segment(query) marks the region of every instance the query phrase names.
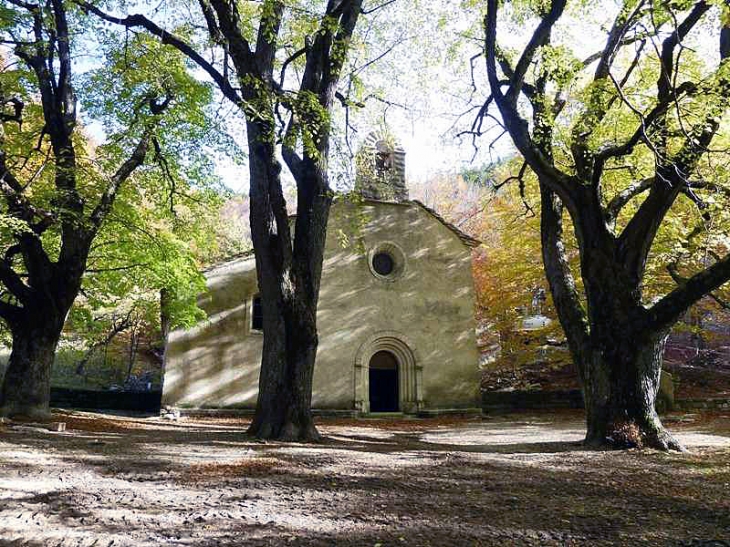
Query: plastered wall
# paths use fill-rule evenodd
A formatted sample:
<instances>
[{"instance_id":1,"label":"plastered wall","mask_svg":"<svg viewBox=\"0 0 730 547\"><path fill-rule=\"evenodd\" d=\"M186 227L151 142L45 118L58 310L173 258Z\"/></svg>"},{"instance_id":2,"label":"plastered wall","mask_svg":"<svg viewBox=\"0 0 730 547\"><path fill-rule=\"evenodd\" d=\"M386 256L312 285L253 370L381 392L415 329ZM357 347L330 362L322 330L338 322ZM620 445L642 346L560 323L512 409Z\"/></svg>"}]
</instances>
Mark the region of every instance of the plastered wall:
<instances>
[{"instance_id":1,"label":"plastered wall","mask_svg":"<svg viewBox=\"0 0 730 547\"><path fill-rule=\"evenodd\" d=\"M367 399L367 363L382 337L398 338L397 343L408 348L411 370L407 378L413 405L405 410L477 407L478 403L478 359L474 333L474 303L470 250L451 230L418 204L370 202L355 205L341 200L332 207L324 264L318 315L320 343L314 377L313 408L363 411L362 399ZM191 330L171 332L167 346L163 404L187 407L255 407L262 335L250 331L251 297L257 292L253 257L234 260L208 272L208 293L200 298L209 318ZM396 275L382 277L374 273L370 265L372 254L382 248L396 257Z\"/></svg>"}]
</instances>

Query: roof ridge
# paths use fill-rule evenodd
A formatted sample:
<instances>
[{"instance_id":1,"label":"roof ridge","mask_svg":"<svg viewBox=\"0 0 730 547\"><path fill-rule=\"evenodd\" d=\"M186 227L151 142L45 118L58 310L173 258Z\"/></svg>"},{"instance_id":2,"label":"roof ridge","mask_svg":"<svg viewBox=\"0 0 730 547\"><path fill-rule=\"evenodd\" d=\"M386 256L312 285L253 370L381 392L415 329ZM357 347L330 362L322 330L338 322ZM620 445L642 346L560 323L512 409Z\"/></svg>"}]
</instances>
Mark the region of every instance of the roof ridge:
<instances>
[{"instance_id":1,"label":"roof ridge","mask_svg":"<svg viewBox=\"0 0 730 547\"><path fill-rule=\"evenodd\" d=\"M202 269L203 273L212 271L214 269L239 259L252 257L254 254L254 250L252 247L251 249L230 255L222 258Z\"/></svg>"}]
</instances>

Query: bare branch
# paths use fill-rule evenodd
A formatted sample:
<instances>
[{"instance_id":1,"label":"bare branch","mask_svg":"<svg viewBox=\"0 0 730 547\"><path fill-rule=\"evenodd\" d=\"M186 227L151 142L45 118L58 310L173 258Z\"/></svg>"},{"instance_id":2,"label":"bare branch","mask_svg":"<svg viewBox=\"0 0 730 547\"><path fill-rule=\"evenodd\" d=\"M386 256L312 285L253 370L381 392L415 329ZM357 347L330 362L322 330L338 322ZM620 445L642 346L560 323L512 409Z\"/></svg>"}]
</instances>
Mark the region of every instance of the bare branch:
<instances>
[{"instance_id":1,"label":"bare branch","mask_svg":"<svg viewBox=\"0 0 730 547\"><path fill-rule=\"evenodd\" d=\"M615 221L624 206L635 197L651 188L654 182L654 178L652 177L637 181L627 187L616 195L608 204L605 211L607 222L611 222Z\"/></svg>"},{"instance_id":2,"label":"bare branch","mask_svg":"<svg viewBox=\"0 0 730 547\"><path fill-rule=\"evenodd\" d=\"M666 266L668 272L677 285L682 286L687 282L687 278L680 275L676 261L675 263L671 263ZM709 293L708 297L715 301L720 307L726 310L730 310L730 301L728 301L714 293Z\"/></svg>"},{"instance_id":3,"label":"bare branch","mask_svg":"<svg viewBox=\"0 0 730 547\"><path fill-rule=\"evenodd\" d=\"M21 316L22 312L22 308L14 305L0 299L0 317L11 325Z\"/></svg>"},{"instance_id":4,"label":"bare branch","mask_svg":"<svg viewBox=\"0 0 730 547\"><path fill-rule=\"evenodd\" d=\"M273 74L273 66L277 48L279 32L284 11L284 3L280 0L264 0L263 3L256 44L256 50L254 55L259 74L267 81L271 81ZM243 40L239 31L236 27L237 34L235 37L235 41ZM230 34L233 30L225 31L227 37L231 40ZM231 11L236 11L235 3L231 3ZM216 4L221 3L221 0L215 0ZM238 20L237 14L233 22ZM244 74L239 69L239 75ZM227 20L225 24L229 24Z\"/></svg>"},{"instance_id":5,"label":"bare branch","mask_svg":"<svg viewBox=\"0 0 730 547\"><path fill-rule=\"evenodd\" d=\"M702 154L707 150L719 127L718 117L728 109L726 98L730 84L725 78L721 78L717 85L720 98L710 109L699 129L688 137L679 152L671 158L659 158L655 179L649 194L620 236L620 251L626 262L628 269L638 275L643 273L649 251L661 223L677 198L688 187L690 171L694 169ZM673 53L676 46L698 23L710 7L702 0L694 6L690 13L671 36L664 41L662 51L662 73L657 84L657 109L671 103L678 90L672 87ZM659 126L664 126L665 122L661 121Z\"/></svg>"},{"instance_id":6,"label":"bare branch","mask_svg":"<svg viewBox=\"0 0 730 547\"><path fill-rule=\"evenodd\" d=\"M295 52L290 56L283 62L281 67L280 74L279 86L282 87L284 86L285 75L288 65L307 52L308 46L305 46Z\"/></svg>"},{"instance_id":7,"label":"bare branch","mask_svg":"<svg viewBox=\"0 0 730 547\"><path fill-rule=\"evenodd\" d=\"M111 209L115 200L120 187L126 181L136 168L143 164L148 149L151 136L149 130L143 136L130 156L118 169L112 177L110 182L96 207L90 216L90 221L93 227L94 232L98 230Z\"/></svg>"},{"instance_id":8,"label":"bare branch","mask_svg":"<svg viewBox=\"0 0 730 547\"><path fill-rule=\"evenodd\" d=\"M488 76L493 98L499 109L506 128L509 132L515 145L534 172L554 190L570 210L577 211L577 192L581 191L581 187L573 179L556 168L551 159L546 157L535 145L529 133L529 125L516 108L516 96L505 96L501 89L501 82L497 73L497 54L496 35L498 0L488 0L488 7L485 19L485 52ZM548 42L551 28L561 15L565 5L565 0L555 0L551 5L551 11L541 22L530 40L530 44L523 54L520 61L523 65L532 58L537 48ZM516 68L508 94L519 93L524 87L524 73L528 67L518 65L519 69Z\"/></svg>"},{"instance_id":9,"label":"bare branch","mask_svg":"<svg viewBox=\"0 0 730 547\"><path fill-rule=\"evenodd\" d=\"M25 284L9 263L4 260L0 260L0 281L21 303L26 304L29 302L32 296L32 289Z\"/></svg>"},{"instance_id":10,"label":"bare branch","mask_svg":"<svg viewBox=\"0 0 730 547\"><path fill-rule=\"evenodd\" d=\"M219 44L223 43L223 35L219 27L216 19L216 15L208 0L198 0L199 5L204 16L210 37L213 42Z\"/></svg>"},{"instance_id":11,"label":"bare branch","mask_svg":"<svg viewBox=\"0 0 730 547\"><path fill-rule=\"evenodd\" d=\"M661 63L661 71L657 86L658 92L657 96L658 102L665 102L671 95L673 91L673 86L675 66L674 59L674 52L678 44L680 44L697 24L705 13L710 9L710 5L703 0L696 3L688 16L677 26L675 31L663 41L660 59Z\"/></svg>"},{"instance_id":12,"label":"bare branch","mask_svg":"<svg viewBox=\"0 0 730 547\"><path fill-rule=\"evenodd\" d=\"M378 5L373 8L367 10L362 8L361 13L363 15L367 15L375 12L395 2L397 0L388 0Z\"/></svg>"},{"instance_id":13,"label":"bare branch","mask_svg":"<svg viewBox=\"0 0 730 547\"><path fill-rule=\"evenodd\" d=\"M565 250L562 218L563 206L557 195L546 185L540 182L541 202L541 243L543 262L560 323L564 329L570 350L579 368L579 376L583 377L584 371L579 367L584 363L588 345L590 340L590 329L586 312L581 301Z\"/></svg>"},{"instance_id":14,"label":"bare branch","mask_svg":"<svg viewBox=\"0 0 730 547\"><path fill-rule=\"evenodd\" d=\"M528 68L532 62L535 54L540 47L548 43L552 28L561 16L566 5L566 0L552 0L550 6L550 10L541 20L530 39L521 56L515 68L514 73L511 79L511 85L505 98L513 105L515 104L524 84L524 79Z\"/></svg>"},{"instance_id":15,"label":"bare branch","mask_svg":"<svg viewBox=\"0 0 730 547\"><path fill-rule=\"evenodd\" d=\"M717 289L730 280L730 255L728 255L711 266L687 279L682 285L668 294L647 310L647 320L653 328L663 328L672 324L693 304L709 293Z\"/></svg>"},{"instance_id":16,"label":"bare branch","mask_svg":"<svg viewBox=\"0 0 730 547\"><path fill-rule=\"evenodd\" d=\"M19 126L22 126L22 114L24 107L24 103L18 98L14 97L4 100L0 95L0 103L3 107L8 104L13 105L13 113L9 114L5 112L0 111L0 122L9 122L13 121L18 123Z\"/></svg>"},{"instance_id":17,"label":"bare branch","mask_svg":"<svg viewBox=\"0 0 730 547\"><path fill-rule=\"evenodd\" d=\"M644 41L649 38L656 36L658 32L641 32L629 37L623 37L618 45L619 48L634 44L635 43ZM583 59L581 63L584 67L588 67L588 66L602 58L604 52L603 50L594 53Z\"/></svg>"}]
</instances>

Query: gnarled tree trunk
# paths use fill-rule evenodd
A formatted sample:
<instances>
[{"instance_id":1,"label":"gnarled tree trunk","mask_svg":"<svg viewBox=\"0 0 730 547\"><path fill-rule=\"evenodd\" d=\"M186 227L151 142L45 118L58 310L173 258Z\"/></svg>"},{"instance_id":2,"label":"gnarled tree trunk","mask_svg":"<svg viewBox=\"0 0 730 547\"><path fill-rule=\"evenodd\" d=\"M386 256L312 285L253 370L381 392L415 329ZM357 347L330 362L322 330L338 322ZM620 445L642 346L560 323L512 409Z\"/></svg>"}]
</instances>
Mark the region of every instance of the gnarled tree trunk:
<instances>
[{"instance_id":1,"label":"gnarled tree trunk","mask_svg":"<svg viewBox=\"0 0 730 547\"><path fill-rule=\"evenodd\" d=\"M545 184L541 184L541 235L544 267L557 313L564 330L581 383L585 403L587 428L585 444L595 447L614 447L647 446L662 449L683 449L678 441L667 432L656 413L655 406L661 373L662 355L667 335L665 330L654 331L643 324L644 310L638 299L638 289L619 263L611 257L612 244L599 241L602 231L590 220L582 223L576 230L581 248L582 272L588 303L589 316L583 312L563 244L562 214L563 208L561 201Z\"/></svg>"},{"instance_id":2,"label":"gnarled tree trunk","mask_svg":"<svg viewBox=\"0 0 730 547\"><path fill-rule=\"evenodd\" d=\"M251 185L251 229L256 258L259 287L262 295L264 342L256 412L248 433L258 437L285 440L319 440L319 435L313 423L311 407L313 373L318 344L316 317L328 219L332 198L327 172L330 132L329 121L311 121L308 130L317 135L315 150L304 144L300 155L295 149L296 131L304 131L300 124L308 122L293 112L282 147L282 155L297 184L297 213L293 236L281 188L280 166L276 158L275 128L268 122L251 121L247 123ZM330 112L348 45L362 8L362 0L352 0L345 2L328 2L322 25L306 52L306 63L301 82L301 91L313 94L323 112ZM336 30L324 22L328 17L339 21ZM265 98L258 102L261 108L270 109L270 102ZM267 70L271 70L274 57L268 56ZM269 110L269 119L274 120L274 112ZM247 99L256 102L256 94ZM260 53L267 56L265 47Z\"/></svg>"},{"instance_id":3,"label":"gnarled tree trunk","mask_svg":"<svg viewBox=\"0 0 730 547\"><path fill-rule=\"evenodd\" d=\"M318 438L310 410L313 369L317 348L316 314L327 221L332 198L327 177L331 109L352 36L362 9L363 0L328 0L317 30L305 39L305 46L279 65L281 48L279 35L288 6L282 1L264 0L255 45L241 29L238 4L214 0L200 3L212 42L224 46L224 59L230 57L239 87L233 88L227 74L228 65L222 74L189 44L140 14L119 18L105 13L89 3L76 0L87 10L110 22L130 28L142 27L186 55L208 73L224 95L240 108L246 117L250 180L251 229L263 315L264 342L257 408L249 433L261 438L308 440ZM293 243L280 179L281 166L276 158L278 145L297 185L298 209ZM283 89L287 67L302 54L306 60L297 95ZM278 108L283 105L290 109L291 117L281 128L275 125L281 121ZM284 128L285 138L280 140L278 134Z\"/></svg>"},{"instance_id":4,"label":"gnarled tree trunk","mask_svg":"<svg viewBox=\"0 0 730 547\"><path fill-rule=\"evenodd\" d=\"M597 347L592 351L590 361L580 364L584 370L583 392L585 401L587 426L586 445L597 447L606 446L619 448L635 446L643 446L667 450L682 450L681 444L665 429L656 412L655 406L662 366L662 356L667 334L650 335L648 339L635 339L636 334L614 327L610 330L619 337L612 347Z\"/></svg>"},{"instance_id":5,"label":"gnarled tree trunk","mask_svg":"<svg viewBox=\"0 0 730 547\"><path fill-rule=\"evenodd\" d=\"M249 148L258 152L250 158L251 188L251 228L256 254L258 283L262 296L264 341L256 412L248 433L260 438L274 438L280 440L319 440L319 435L313 423L311 409L312 379L318 344L316 316L327 223L332 197L326 186L326 179L313 162L303 160L297 172L300 181L306 177L307 184L300 184L296 222L293 238L283 196L278 192L271 192L272 187L281 188L279 180L280 167L274 159L273 142L266 142L270 132L251 122L248 126Z\"/></svg>"},{"instance_id":6,"label":"gnarled tree trunk","mask_svg":"<svg viewBox=\"0 0 730 547\"><path fill-rule=\"evenodd\" d=\"M12 334L13 346L8 369L3 380L0 412L11 415L47 415L49 411L51 365L66 317L79 292L92 242L112 208L120 187L144 161L152 136L152 126L146 126L139 142L131 154L110 178L94 207L87 209L87 201L77 189L77 161L74 138L77 121L77 106L73 83L72 55L66 4L61 0L52 0L42 9L32 3L13 3L27 12L20 20L31 23L33 40L16 44L14 53L35 74L44 123L39 148L48 135L54 170L54 191L49 210L33 202L31 193L27 192L33 179L21 181L22 167L15 172L17 164L7 165L8 152L0 145L0 195L4 198L9 216L25 221L29 229L13 234L14 241L4 250L0 265L0 283L11 298L0 298L0 318L8 324ZM44 248L43 233L54 225L58 227L60 248ZM160 115L167 107L169 99L159 104L151 97L147 106L153 114ZM12 120L22 123L22 103Z\"/></svg>"},{"instance_id":7,"label":"gnarled tree trunk","mask_svg":"<svg viewBox=\"0 0 730 547\"><path fill-rule=\"evenodd\" d=\"M290 293L282 301L283 308L273 321L266 321L267 311L264 309L264 341L261 372L256 412L248 433L260 438L274 438L278 440L305 441L315 441L320 438L313 421L311 410L312 380L318 342L315 322L309 313L301 317L294 311L298 307ZM267 335L267 327L276 329L276 335Z\"/></svg>"},{"instance_id":8,"label":"gnarled tree trunk","mask_svg":"<svg viewBox=\"0 0 730 547\"><path fill-rule=\"evenodd\" d=\"M499 0L487 0L484 49L491 94L478 115L481 123L493 101L501 114L504 127L525 161L518 177L523 191L527 166L538 177L541 193L541 228L544 266L556 309L582 382L586 402L589 444L620 446L638 443L662 449L681 449L679 444L662 426L654 408L661 370L661 356L667 332L689 307L730 280L730 254L708 251L716 260L687 279L681 279L676 288L647 306L643 301L642 286L646 268L658 231L680 195L685 194L704 212L706 203L693 190L723 186L707 179L710 154L723 153L711 146L728 107L727 97L730 83L722 67L730 56L730 27L723 25L720 31L720 59L708 90L697 94L700 84L681 78L680 45L691 32L698 32L714 4L700 0L667 9L673 14L662 23L664 36L659 47L639 50L622 77L617 79L619 51L633 42L630 38L654 16L634 2L622 2L612 24L607 27L604 50L586 61L582 67L593 73L591 83L575 95L538 52L550 45L553 28L562 19L568 0L552 0L534 11L539 21L514 65L497 45ZM646 105L634 106L625 93L633 84L633 70L644 63L646 51L658 57L659 71L655 93L645 93ZM577 292L562 240L563 205L570 214L578 247L584 298ZM641 120L627 132L616 131L615 120L607 114L621 103ZM652 175L638 179L630 167L641 148L655 161ZM626 186L609 200L606 173L626 169ZM571 108L569 141L556 137L557 119L566 107ZM628 203L646 192L634 212L620 218ZM556 145L569 154L556 163L552 149ZM531 105L532 120L525 118L522 99ZM675 137L672 128L677 122L687 129ZM684 112L671 112L680 96ZM689 114L691 105L698 106L697 114ZM705 211L703 223L713 217Z\"/></svg>"},{"instance_id":9,"label":"gnarled tree trunk","mask_svg":"<svg viewBox=\"0 0 730 547\"><path fill-rule=\"evenodd\" d=\"M2 393L0 397L0 414L13 417L20 416L35 418L43 418L49 416L50 392L50 376L55 353L60 337L64 319L58 320L44 310L33 313L28 313L26 320L12 326L12 349L7 370L2 385Z\"/></svg>"}]
</instances>

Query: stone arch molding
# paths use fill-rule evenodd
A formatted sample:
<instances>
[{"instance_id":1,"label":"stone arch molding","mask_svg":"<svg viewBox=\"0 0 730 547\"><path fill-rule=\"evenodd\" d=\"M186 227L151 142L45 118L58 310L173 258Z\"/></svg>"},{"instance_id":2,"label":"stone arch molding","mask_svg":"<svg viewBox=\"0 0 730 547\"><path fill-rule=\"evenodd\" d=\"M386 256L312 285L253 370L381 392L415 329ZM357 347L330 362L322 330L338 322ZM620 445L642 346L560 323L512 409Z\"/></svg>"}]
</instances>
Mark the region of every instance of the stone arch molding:
<instances>
[{"instance_id":1,"label":"stone arch molding","mask_svg":"<svg viewBox=\"0 0 730 547\"><path fill-rule=\"evenodd\" d=\"M399 142L389 130L385 129L381 129L370 132L364 140L362 146L362 150L367 153L373 155L381 151L379 145L381 143L385 143L392 153L394 162L393 167L400 178L404 178L405 174L405 151Z\"/></svg>"},{"instance_id":2,"label":"stone arch molding","mask_svg":"<svg viewBox=\"0 0 730 547\"><path fill-rule=\"evenodd\" d=\"M394 355L398 362L399 388L399 405L402 412L407 413L416 413L423 408L423 390L422 364L414 347L406 335L397 331L379 331L367 338L358 349L355 359L355 409L362 414L370 413L369 390L369 361L377 351L388 351Z\"/></svg>"}]
</instances>

